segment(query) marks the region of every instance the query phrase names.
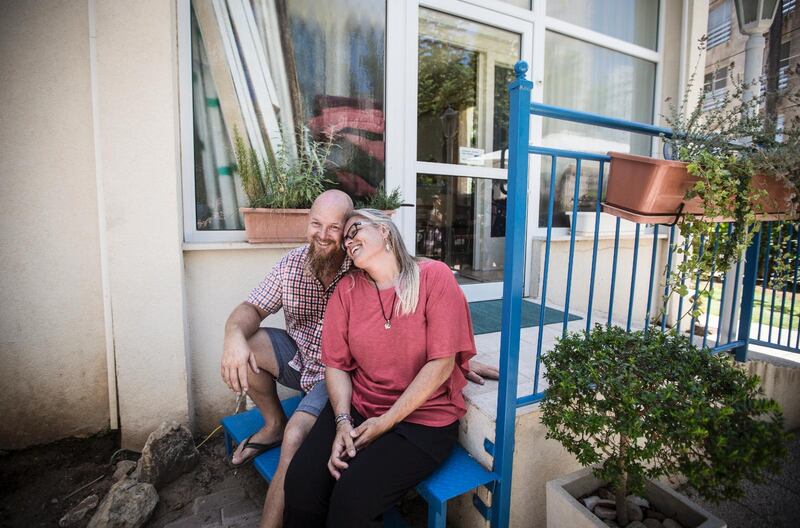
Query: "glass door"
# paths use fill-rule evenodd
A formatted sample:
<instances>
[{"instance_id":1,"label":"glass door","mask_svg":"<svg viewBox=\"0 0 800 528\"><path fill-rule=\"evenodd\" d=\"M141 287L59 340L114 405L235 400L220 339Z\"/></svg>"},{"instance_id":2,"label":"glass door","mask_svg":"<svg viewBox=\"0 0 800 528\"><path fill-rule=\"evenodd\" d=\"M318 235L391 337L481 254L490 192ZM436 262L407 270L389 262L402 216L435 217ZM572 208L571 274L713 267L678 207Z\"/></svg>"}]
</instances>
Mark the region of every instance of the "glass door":
<instances>
[{"instance_id":1,"label":"glass door","mask_svg":"<svg viewBox=\"0 0 800 528\"><path fill-rule=\"evenodd\" d=\"M417 256L441 260L451 268L470 301L500 298L502 290L507 184L508 128L508 84L513 78L513 65L531 48L532 23L466 5L456 14L441 7L453 7L452 1L442 5L433 4L419 7L417 109L416 211L415 246Z\"/></svg>"}]
</instances>

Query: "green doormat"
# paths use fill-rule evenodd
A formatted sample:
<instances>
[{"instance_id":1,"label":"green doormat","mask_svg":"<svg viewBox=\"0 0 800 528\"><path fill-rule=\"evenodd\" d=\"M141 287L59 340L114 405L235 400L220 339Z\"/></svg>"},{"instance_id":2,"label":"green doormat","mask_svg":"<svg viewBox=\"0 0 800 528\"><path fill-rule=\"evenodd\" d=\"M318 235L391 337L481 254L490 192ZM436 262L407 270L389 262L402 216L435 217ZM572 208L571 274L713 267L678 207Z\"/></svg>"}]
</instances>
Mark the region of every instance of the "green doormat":
<instances>
[{"instance_id":1,"label":"green doormat","mask_svg":"<svg viewBox=\"0 0 800 528\"><path fill-rule=\"evenodd\" d=\"M502 300L491 300L469 303L475 336L476 335L501 331L502 305ZM522 306L522 328L538 326L541 308L539 304L523 299ZM544 324L550 324L563 321L564 312L550 308L545 309ZM580 317L570 314L569 321L580 319Z\"/></svg>"}]
</instances>

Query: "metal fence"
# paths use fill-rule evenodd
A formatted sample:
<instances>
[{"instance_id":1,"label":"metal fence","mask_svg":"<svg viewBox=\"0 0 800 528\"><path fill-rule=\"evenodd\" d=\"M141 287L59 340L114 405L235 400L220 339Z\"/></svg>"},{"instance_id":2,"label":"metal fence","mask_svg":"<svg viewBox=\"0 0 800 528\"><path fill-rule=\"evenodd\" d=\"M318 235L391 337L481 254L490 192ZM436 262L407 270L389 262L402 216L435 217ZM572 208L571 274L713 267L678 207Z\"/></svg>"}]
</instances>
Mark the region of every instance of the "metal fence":
<instances>
[{"instance_id":1,"label":"metal fence","mask_svg":"<svg viewBox=\"0 0 800 528\"><path fill-rule=\"evenodd\" d=\"M599 266L598 246L602 194L610 156L531 145L529 116L534 115L651 136L672 137L671 129L530 102L532 83L524 78L528 65L521 61L515 67L516 78L510 85L509 165L504 284L500 349L500 375L495 442L489 449L494 457L494 471L500 476L493 493L492 526L508 526L510 511L511 474L514 445L514 422L517 408L541 401L546 396L540 382L544 336L552 251L556 187L556 162L560 159L575 160L575 177L572 218L577 214L583 162L599 163L594 211L595 223L588 278L574 276L576 229L570 229L564 299L556 307L563 310L562 334L579 325L588 330L596 323L625 325L626 330L665 331L669 324L668 314L655 308L669 293L667 286L677 258L681 258L674 246L679 234L674 225L655 225L648 229L637 223L633 236L629 277L620 274L620 218L616 219L611 262ZM778 236L793 241L799 251L800 229L781 227L766 222L754 236L744 258L721 280L705 277L680 277L696 291L704 280L712 292L701 318L691 317L688 330L695 345L709 347L712 353L730 351L741 361L746 359L748 342L797 352L800 347L800 318L794 316L798 274L797 258L790 273L792 277L777 289L771 285L776 263L770 261L770 249ZM531 154L549 158L551 163L542 267L539 290L540 311L534 350L521 347L521 313L526 262L526 226L529 161ZM520 354L535 354L532 392L517 395ZM574 286L579 283L588 288L588 299L584 313L585 320L570 326L570 308ZM637 295L646 296L644 317L637 317L633 308ZM601 318L595 314L595 304L601 296L607 296L607 308ZM674 308L678 314L686 312L689 299L678 297ZM609 272L608 287L600 288L599 269ZM640 250L641 242L650 236L653 240L649 255ZM647 268L648 282L637 284L637 270ZM666 266L657 266L659 246L666 254ZM628 295L623 297L617 293L624 280ZM682 319L677 317L676 329L683 332ZM709 335L708 329L716 323L717 335ZM720 224L718 230L731 229L730 225ZM738 281L744 266L744 280Z\"/></svg>"}]
</instances>

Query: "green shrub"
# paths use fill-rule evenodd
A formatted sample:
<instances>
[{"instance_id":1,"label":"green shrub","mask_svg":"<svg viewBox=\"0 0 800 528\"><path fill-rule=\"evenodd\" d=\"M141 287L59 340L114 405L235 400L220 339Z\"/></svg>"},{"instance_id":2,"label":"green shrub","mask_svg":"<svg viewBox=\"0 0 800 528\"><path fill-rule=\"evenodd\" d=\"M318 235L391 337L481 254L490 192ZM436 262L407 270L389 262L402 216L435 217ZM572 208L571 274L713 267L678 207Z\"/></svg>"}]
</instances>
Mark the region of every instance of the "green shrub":
<instances>
[{"instance_id":1,"label":"green shrub","mask_svg":"<svg viewBox=\"0 0 800 528\"><path fill-rule=\"evenodd\" d=\"M542 407L542 422L548 429L548 438L556 439L585 466L597 466L594 475L610 484L616 493L618 522L626 526L625 497L630 493L642 493L645 480L667 475L683 475L702 496L713 501L742 496L741 480L763 481L763 470L776 471L785 452L781 410L774 401L764 398L758 386L758 377L748 377L726 354L714 355L708 350L692 346L684 335L654 331L626 333L623 329L596 325L592 331L568 334L543 359L549 384Z\"/></svg>"},{"instance_id":2,"label":"green shrub","mask_svg":"<svg viewBox=\"0 0 800 528\"><path fill-rule=\"evenodd\" d=\"M370 208L384 211L388 211L397 209L402 205L403 201L402 195L399 187L394 188L391 192L387 193L384 184L381 183L373 194L366 199L360 201L356 204L358 208Z\"/></svg>"},{"instance_id":3,"label":"green shrub","mask_svg":"<svg viewBox=\"0 0 800 528\"><path fill-rule=\"evenodd\" d=\"M244 191L247 196L251 207L280 209L309 208L316 197L323 192L326 183L333 183L325 176L326 164L332 148L332 142L323 143L316 141L304 134L304 145L296 156L287 150L285 141L266 159L261 159L253 148L247 144L235 128L234 135L236 160Z\"/></svg>"}]
</instances>

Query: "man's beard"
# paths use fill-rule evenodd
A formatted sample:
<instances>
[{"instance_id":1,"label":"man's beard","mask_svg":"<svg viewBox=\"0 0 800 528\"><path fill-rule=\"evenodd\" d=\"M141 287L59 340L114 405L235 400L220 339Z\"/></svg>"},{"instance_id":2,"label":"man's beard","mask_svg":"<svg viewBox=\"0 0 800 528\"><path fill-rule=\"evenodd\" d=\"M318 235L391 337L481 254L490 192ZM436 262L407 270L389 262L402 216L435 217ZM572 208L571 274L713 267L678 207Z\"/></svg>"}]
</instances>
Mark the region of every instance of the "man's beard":
<instances>
[{"instance_id":1,"label":"man's beard","mask_svg":"<svg viewBox=\"0 0 800 528\"><path fill-rule=\"evenodd\" d=\"M341 265L344 256L344 252L339 246L334 246L334 249L329 251L319 250L316 243L313 240L309 245L306 267L312 275L318 278L325 278L334 275L338 270Z\"/></svg>"}]
</instances>

